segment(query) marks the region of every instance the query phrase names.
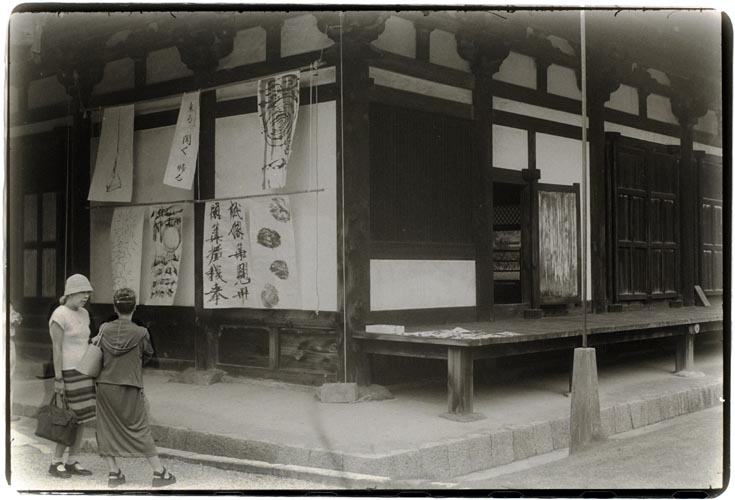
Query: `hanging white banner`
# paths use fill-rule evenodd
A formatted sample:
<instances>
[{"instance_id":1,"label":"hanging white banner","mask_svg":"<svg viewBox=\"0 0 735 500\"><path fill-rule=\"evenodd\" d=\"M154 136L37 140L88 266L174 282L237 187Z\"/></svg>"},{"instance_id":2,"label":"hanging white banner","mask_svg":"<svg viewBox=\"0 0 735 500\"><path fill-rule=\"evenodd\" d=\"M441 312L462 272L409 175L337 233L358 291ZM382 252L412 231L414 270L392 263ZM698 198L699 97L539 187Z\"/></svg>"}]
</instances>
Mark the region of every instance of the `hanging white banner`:
<instances>
[{"instance_id":1,"label":"hanging white banner","mask_svg":"<svg viewBox=\"0 0 735 500\"><path fill-rule=\"evenodd\" d=\"M192 189L199 146L200 100L200 91L183 94L176 126L163 183L170 186L188 190Z\"/></svg>"},{"instance_id":2,"label":"hanging white banner","mask_svg":"<svg viewBox=\"0 0 735 500\"><path fill-rule=\"evenodd\" d=\"M96 162L88 196L88 200L106 202L128 202L132 201L133 175L133 140L134 118L134 105L127 105L118 107L107 108L104 112Z\"/></svg>"},{"instance_id":3,"label":"hanging white banner","mask_svg":"<svg viewBox=\"0 0 735 500\"><path fill-rule=\"evenodd\" d=\"M145 209L141 207L121 207L115 209L110 229L110 239L113 286L113 291L126 287L135 291L137 297L140 297L140 286L143 234Z\"/></svg>"},{"instance_id":4,"label":"hanging white banner","mask_svg":"<svg viewBox=\"0 0 735 500\"><path fill-rule=\"evenodd\" d=\"M262 125L262 133L264 137L264 152L262 190L284 187L286 183L287 165L291 150L291 146L297 122L299 106L299 72L293 72L269 78L263 79L258 82L258 107Z\"/></svg>"},{"instance_id":5,"label":"hanging white banner","mask_svg":"<svg viewBox=\"0 0 735 500\"><path fill-rule=\"evenodd\" d=\"M261 308L276 309L301 309L301 299L296 258L296 248L289 196L274 196L266 198L255 198L248 200L250 224L250 230L253 289Z\"/></svg>"},{"instance_id":6,"label":"hanging white banner","mask_svg":"<svg viewBox=\"0 0 735 500\"><path fill-rule=\"evenodd\" d=\"M182 248L183 205L159 205L150 208L150 219L153 244L148 247L153 253L149 279L151 283L149 295L145 303L149 305L173 305L178 283L178 277Z\"/></svg>"},{"instance_id":7,"label":"hanging white banner","mask_svg":"<svg viewBox=\"0 0 735 500\"><path fill-rule=\"evenodd\" d=\"M253 283L250 274L250 255L251 247L247 224L247 213L245 200L209 201L205 206L205 214L203 238L203 300L204 308L259 308L256 296L252 292Z\"/></svg>"}]
</instances>

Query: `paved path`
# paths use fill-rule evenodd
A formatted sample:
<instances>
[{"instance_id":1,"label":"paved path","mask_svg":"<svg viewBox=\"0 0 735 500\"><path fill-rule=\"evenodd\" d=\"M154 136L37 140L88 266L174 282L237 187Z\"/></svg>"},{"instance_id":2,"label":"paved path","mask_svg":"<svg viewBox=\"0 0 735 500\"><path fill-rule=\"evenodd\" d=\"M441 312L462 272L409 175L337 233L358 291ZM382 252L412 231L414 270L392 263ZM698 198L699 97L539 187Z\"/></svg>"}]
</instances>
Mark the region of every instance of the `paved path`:
<instances>
[{"instance_id":1,"label":"paved path","mask_svg":"<svg viewBox=\"0 0 735 500\"><path fill-rule=\"evenodd\" d=\"M10 489L18 491L41 491L45 492L84 491L98 491L102 492L184 490L190 491L205 490L246 491L250 494L257 490L296 490L300 492L332 490L337 488L332 486L301 480L240 472L164 459L162 463L176 475L178 480L176 484L156 489L151 487L151 472L145 459L122 459L117 461L127 478L127 484L113 490L107 489L107 476L108 470L102 458L95 454L85 453L81 455L80 462L95 473L90 477L74 477L67 479L54 478L48 475L47 471L53 452L52 443L33 436L36 420L23 417L19 420L12 423L10 436L11 476Z\"/></svg>"},{"instance_id":2,"label":"paved path","mask_svg":"<svg viewBox=\"0 0 735 500\"><path fill-rule=\"evenodd\" d=\"M601 490L640 489L704 490L722 488L723 477L723 405L710 409L678 417L637 430L616 435L588 450L571 456L565 450L502 467L452 479L465 488L526 490L557 489L594 489Z\"/></svg>"}]
</instances>

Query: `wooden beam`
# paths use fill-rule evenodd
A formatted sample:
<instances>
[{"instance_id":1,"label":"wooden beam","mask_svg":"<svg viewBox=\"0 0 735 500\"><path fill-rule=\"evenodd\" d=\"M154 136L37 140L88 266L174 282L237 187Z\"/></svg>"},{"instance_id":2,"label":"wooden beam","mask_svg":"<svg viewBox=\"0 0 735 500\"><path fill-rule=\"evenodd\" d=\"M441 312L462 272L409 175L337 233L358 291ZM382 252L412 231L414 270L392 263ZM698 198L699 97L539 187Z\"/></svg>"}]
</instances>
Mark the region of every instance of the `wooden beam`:
<instances>
[{"instance_id":1,"label":"wooden beam","mask_svg":"<svg viewBox=\"0 0 735 500\"><path fill-rule=\"evenodd\" d=\"M469 348L453 346L449 346L448 349L448 411L450 414L463 415L473 414L473 363L472 352Z\"/></svg>"}]
</instances>

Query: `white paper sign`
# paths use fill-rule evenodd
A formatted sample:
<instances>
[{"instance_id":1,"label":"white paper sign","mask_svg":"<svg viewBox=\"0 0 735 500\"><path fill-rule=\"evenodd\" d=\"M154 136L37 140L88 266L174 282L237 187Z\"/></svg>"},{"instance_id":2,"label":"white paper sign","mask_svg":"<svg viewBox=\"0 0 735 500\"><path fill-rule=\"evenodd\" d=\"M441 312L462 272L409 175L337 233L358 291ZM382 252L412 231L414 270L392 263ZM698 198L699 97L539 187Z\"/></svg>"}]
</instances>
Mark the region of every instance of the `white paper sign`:
<instances>
[{"instance_id":1,"label":"white paper sign","mask_svg":"<svg viewBox=\"0 0 735 500\"><path fill-rule=\"evenodd\" d=\"M289 196L273 196L249 199L250 235L252 251L252 275L254 283L253 291L262 308L285 309L301 309L300 287L296 262L296 249Z\"/></svg>"},{"instance_id":2,"label":"white paper sign","mask_svg":"<svg viewBox=\"0 0 735 500\"><path fill-rule=\"evenodd\" d=\"M87 200L106 202L130 202L132 198L133 172L133 140L134 118L134 105L128 105L117 107L107 108L104 112L98 152L94 171Z\"/></svg>"},{"instance_id":3,"label":"white paper sign","mask_svg":"<svg viewBox=\"0 0 735 500\"><path fill-rule=\"evenodd\" d=\"M162 205L151 207L150 218L152 238L152 244L147 247L154 253L148 279L151 281L150 294L146 301L146 305L173 305L178 283L178 277L182 248L183 213L185 208L181 205Z\"/></svg>"},{"instance_id":4,"label":"white paper sign","mask_svg":"<svg viewBox=\"0 0 735 500\"><path fill-rule=\"evenodd\" d=\"M205 206L205 215L203 239L203 300L204 308L259 308L257 298L252 292L253 285L250 273L250 240L247 223L248 219L245 199L208 202Z\"/></svg>"},{"instance_id":5,"label":"white paper sign","mask_svg":"<svg viewBox=\"0 0 735 500\"><path fill-rule=\"evenodd\" d=\"M192 189L199 146L200 98L200 91L189 93L183 95L176 126L163 183L170 186L188 190Z\"/></svg>"},{"instance_id":6,"label":"white paper sign","mask_svg":"<svg viewBox=\"0 0 735 500\"><path fill-rule=\"evenodd\" d=\"M113 291L126 287L135 291L136 297L140 297L140 286L143 234L145 209L141 207L121 207L114 210L110 231L110 240L113 283Z\"/></svg>"},{"instance_id":7,"label":"white paper sign","mask_svg":"<svg viewBox=\"0 0 735 500\"><path fill-rule=\"evenodd\" d=\"M258 107L264 141L264 149L262 190L284 187L286 183L287 165L291 151L291 147L298 117L299 105L299 81L300 75L298 71L260 80L258 84Z\"/></svg>"}]
</instances>

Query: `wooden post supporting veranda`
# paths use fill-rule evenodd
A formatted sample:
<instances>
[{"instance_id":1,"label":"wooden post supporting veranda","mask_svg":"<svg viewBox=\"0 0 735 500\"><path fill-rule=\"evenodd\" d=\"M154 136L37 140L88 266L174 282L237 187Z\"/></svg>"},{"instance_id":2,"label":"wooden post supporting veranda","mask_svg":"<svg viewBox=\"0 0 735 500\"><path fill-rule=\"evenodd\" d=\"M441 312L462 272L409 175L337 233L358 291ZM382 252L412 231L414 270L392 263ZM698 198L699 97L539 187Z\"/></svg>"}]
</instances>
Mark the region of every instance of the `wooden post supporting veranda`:
<instances>
[{"instance_id":1,"label":"wooden post supporting veranda","mask_svg":"<svg viewBox=\"0 0 735 500\"><path fill-rule=\"evenodd\" d=\"M677 342L675 362L675 375L683 377L695 377L702 376L702 373L694 371L694 342L696 334L700 331L700 324L693 324L687 326L684 334L678 337Z\"/></svg>"},{"instance_id":2,"label":"wooden post supporting veranda","mask_svg":"<svg viewBox=\"0 0 735 500\"><path fill-rule=\"evenodd\" d=\"M483 414L473 413L473 399L474 383L473 357L471 348L462 346L449 346L447 355L448 367L447 379L448 391L448 413L442 414L442 417L452 420L466 422L487 418Z\"/></svg>"}]
</instances>

